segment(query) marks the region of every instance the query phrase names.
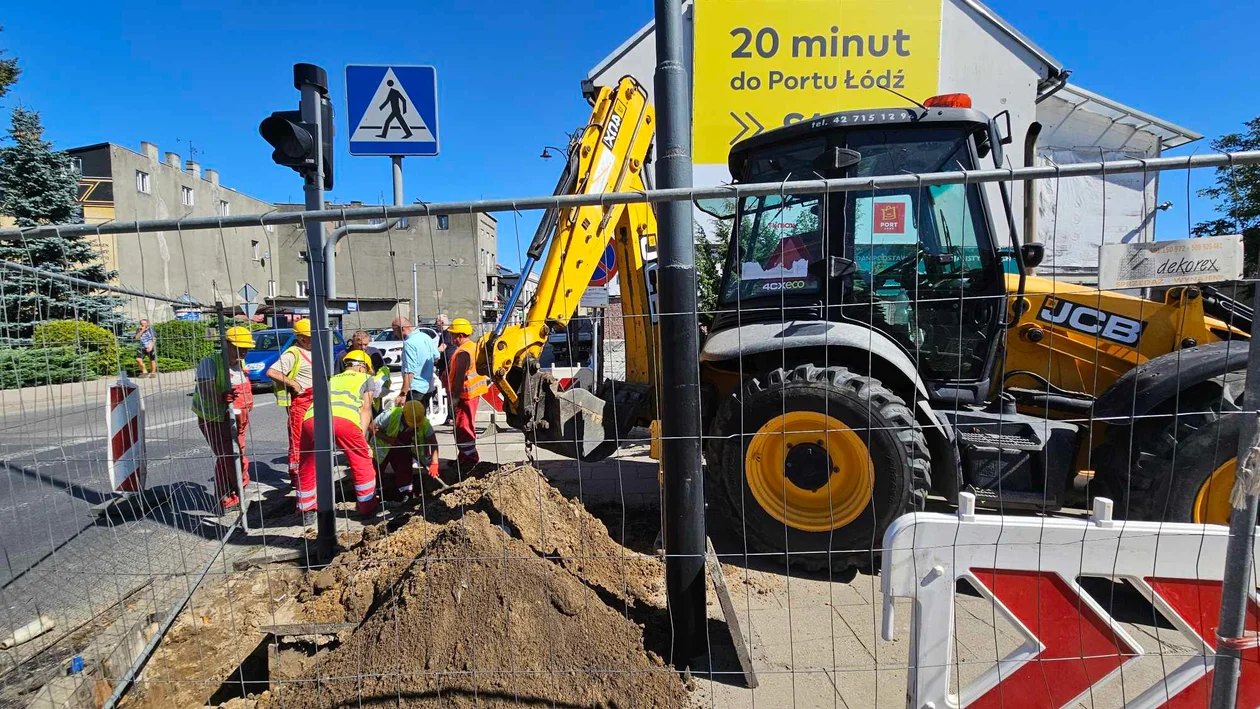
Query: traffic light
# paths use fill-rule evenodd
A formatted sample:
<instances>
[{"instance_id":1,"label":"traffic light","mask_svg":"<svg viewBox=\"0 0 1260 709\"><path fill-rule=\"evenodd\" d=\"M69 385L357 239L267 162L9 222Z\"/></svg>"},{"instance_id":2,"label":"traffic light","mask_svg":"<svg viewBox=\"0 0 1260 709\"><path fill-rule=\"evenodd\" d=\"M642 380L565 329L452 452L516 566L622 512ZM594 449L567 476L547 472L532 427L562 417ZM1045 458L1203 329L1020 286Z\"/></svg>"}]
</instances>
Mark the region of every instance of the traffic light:
<instances>
[{"instance_id":1,"label":"traffic light","mask_svg":"<svg viewBox=\"0 0 1260 709\"><path fill-rule=\"evenodd\" d=\"M319 109L321 113L322 135L315 124L303 121L300 110L274 112L260 123L259 133L274 149L272 156L273 161L280 165L289 167L307 178L315 167L316 139L322 143L324 190L331 190L333 186L333 152L334 119L332 106L326 94L326 79L321 82L323 91L319 97ZM297 81L304 77L298 73L307 67L306 71L317 70L321 76L324 70L308 65L296 65L295 70L295 85L300 86Z\"/></svg>"}]
</instances>

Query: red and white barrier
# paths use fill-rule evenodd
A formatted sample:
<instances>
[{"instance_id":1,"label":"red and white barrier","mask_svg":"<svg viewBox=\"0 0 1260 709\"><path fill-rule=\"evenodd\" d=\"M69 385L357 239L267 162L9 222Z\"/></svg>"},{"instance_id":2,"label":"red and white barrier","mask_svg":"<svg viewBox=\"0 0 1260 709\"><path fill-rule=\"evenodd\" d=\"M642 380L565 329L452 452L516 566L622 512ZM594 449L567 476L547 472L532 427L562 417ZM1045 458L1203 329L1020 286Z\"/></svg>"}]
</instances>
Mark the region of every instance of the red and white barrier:
<instances>
[{"instance_id":1,"label":"red and white barrier","mask_svg":"<svg viewBox=\"0 0 1260 709\"><path fill-rule=\"evenodd\" d=\"M138 386L123 374L109 389L107 416L107 427L109 438L107 445L108 470L112 489L116 492L143 492L147 475L144 435L144 406Z\"/></svg>"},{"instance_id":2,"label":"red and white barrier","mask_svg":"<svg viewBox=\"0 0 1260 709\"><path fill-rule=\"evenodd\" d=\"M908 696L909 707L1006 707L1057 708L1088 700L1089 693L1118 676L1123 668L1147 653L1076 581L1082 576L1124 579L1143 594L1196 651L1167 658L1168 675L1125 705L1134 708L1207 706L1229 530L1225 526L1113 521L1110 500L1097 499L1090 520L976 515L973 495L962 493L958 515L915 513L896 520L884 536L882 583L884 594L883 637L892 640L894 599L914 598ZM963 578L991 602L995 611L1026 636L1025 643L973 682L955 691L956 679L952 679L956 582ZM1260 706L1260 654L1254 649L1244 653L1237 705ZM1255 632L1260 611L1254 593L1248 609L1247 630Z\"/></svg>"}]
</instances>

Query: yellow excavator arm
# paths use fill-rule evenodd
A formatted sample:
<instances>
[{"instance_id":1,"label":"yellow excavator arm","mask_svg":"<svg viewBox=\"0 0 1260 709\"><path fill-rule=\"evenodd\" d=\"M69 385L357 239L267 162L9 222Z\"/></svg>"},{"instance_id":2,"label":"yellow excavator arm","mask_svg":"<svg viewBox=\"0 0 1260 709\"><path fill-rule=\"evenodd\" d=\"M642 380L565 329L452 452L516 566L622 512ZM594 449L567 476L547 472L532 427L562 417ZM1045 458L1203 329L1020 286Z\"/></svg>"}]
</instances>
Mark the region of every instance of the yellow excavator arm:
<instances>
[{"instance_id":1,"label":"yellow excavator arm","mask_svg":"<svg viewBox=\"0 0 1260 709\"><path fill-rule=\"evenodd\" d=\"M509 422L542 440L579 437L588 443L560 451L590 459L597 439L596 426L609 435L626 426L627 410L612 415L622 423L605 425L605 408L614 407L619 397L632 392L640 401L650 389L656 369L655 302L656 219L651 204L638 203L588 206L547 211L529 247L518 283L496 328L479 342L478 370L491 377L502 394ZM654 110L643 87L631 77L623 77L616 86L600 89L589 122L574 135L569 147L568 162L555 190L557 196L642 191L649 185L644 171L655 129ZM567 327L608 245L612 244L619 271L626 336L626 380L605 400L593 393L562 393L537 365L548 336ZM512 322L521 287L545 252L537 290L525 310L524 322Z\"/></svg>"}]
</instances>

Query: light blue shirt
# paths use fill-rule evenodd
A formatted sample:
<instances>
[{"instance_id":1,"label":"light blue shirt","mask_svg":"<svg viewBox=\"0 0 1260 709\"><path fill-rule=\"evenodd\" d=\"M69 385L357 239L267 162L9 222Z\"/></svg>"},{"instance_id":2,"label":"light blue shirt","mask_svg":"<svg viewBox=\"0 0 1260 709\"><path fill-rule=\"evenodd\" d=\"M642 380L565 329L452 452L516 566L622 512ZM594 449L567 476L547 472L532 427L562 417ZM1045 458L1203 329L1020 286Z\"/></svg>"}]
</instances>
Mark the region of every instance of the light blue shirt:
<instances>
[{"instance_id":1,"label":"light blue shirt","mask_svg":"<svg viewBox=\"0 0 1260 709\"><path fill-rule=\"evenodd\" d=\"M402 357L402 374L412 373L411 390L420 395L426 395L433 386L434 376L434 363L438 356L437 349L432 338L418 330L414 330L404 341Z\"/></svg>"}]
</instances>

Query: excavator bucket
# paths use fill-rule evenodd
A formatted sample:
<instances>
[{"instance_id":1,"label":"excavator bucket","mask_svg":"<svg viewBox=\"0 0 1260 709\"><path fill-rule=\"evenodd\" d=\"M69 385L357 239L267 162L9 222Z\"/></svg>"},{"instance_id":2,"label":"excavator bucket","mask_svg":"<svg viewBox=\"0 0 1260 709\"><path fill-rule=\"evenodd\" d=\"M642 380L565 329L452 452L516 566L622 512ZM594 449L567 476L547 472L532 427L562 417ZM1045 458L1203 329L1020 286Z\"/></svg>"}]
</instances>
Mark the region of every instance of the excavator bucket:
<instances>
[{"instance_id":1,"label":"excavator bucket","mask_svg":"<svg viewBox=\"0 0 1260 709\"><path fill-rule=\"evenodd\" d=\"M553 379L543 386L544 410L546 423L537 439L538 445L555 453L586 462L595 462L605 459L614 453L620 445L626 443L635 420L649 393L649 387L610 380L606 380L596 393L581 387L573 387L563 391Z\"/></svg>"}]
</instances>

